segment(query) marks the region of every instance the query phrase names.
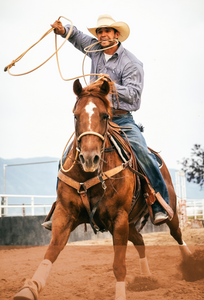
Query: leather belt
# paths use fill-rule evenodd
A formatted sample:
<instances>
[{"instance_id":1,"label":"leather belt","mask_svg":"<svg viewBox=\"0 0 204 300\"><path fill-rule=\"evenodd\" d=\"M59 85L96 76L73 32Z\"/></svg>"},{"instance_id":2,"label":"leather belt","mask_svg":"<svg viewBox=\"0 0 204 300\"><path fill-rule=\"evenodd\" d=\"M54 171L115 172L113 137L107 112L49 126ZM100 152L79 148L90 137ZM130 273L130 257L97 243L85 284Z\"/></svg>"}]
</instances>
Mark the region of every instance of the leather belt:
<instances>
[{"instance_id":1,"label":"leather belt","mask_svg":"<svg viewBox=\"0 0 204 300\"><path fill-rule=\"evenodd\" d=\"M128 111L119 109L113 109L113 115L123 115L128 113Z\"/></svg>"}]
</instances>

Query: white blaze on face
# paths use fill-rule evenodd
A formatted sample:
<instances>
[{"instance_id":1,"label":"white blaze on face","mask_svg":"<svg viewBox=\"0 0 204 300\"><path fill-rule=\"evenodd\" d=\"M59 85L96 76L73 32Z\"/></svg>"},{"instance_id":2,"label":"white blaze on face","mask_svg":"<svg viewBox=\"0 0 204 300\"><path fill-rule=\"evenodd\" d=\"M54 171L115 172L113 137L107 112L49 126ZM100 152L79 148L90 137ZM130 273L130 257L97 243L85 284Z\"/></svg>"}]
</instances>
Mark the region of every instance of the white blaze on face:
<instances>
[{"instance_id":1,"label":"white blaze on face","mask_svg":"<svg viewBox=\"0 0 204 300\"><path fill-rule=\"evenodd\" d=\"M88 114L89 116L89 130L91 130L91 116L92 116L94 112L93 109L96 108L95 104L91 102L88 102L90 103L86 105L85 110Z\"/></svg>"}]
</instances>

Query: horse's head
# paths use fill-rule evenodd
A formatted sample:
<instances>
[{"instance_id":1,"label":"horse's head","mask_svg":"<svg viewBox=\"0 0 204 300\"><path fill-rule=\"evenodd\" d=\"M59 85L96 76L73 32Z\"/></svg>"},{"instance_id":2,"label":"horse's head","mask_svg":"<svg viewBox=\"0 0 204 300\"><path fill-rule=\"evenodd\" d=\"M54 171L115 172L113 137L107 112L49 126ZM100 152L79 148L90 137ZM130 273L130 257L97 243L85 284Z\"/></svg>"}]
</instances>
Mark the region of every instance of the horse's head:
<instances>
[{"instance_id":1,"label":"horse's head","mask_svg":"<svg viewBox=\"0 0 204 300\"><path fill-rule=\"evenodd\" d=\"M74 93L78 96L77 101L74 108L75 126L75 130L77 142L77 146L80 152L79 157L81 163L85 172L93 172L99 168L101 157L101 151L103 147L105 140L107 128L107 122L111 115L111 107L110 102L107 97L109 93L111 88L111 84L105 80L100 80L92 84L85 88L82 87L78 79L74 83Z\"/></svg>"}]
</instances>

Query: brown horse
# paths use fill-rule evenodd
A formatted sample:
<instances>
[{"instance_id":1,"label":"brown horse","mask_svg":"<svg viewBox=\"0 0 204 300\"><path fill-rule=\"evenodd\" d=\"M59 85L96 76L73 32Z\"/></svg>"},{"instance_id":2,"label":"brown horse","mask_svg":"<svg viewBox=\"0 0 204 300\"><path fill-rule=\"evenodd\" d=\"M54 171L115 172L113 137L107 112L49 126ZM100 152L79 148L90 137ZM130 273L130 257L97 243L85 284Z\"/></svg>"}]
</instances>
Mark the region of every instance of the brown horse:
<instances>
[{"instance_id":1,"label":"brown horse","mask_svg":"<svg viewBox=\"0 0 204 300\"><path fill-rule=\"evenodd\" d=\"M138 199L132 208L132 201L134 190L134 178L135 174L131 169L129 163L124 162L113 147L108 135L108 121L111 116L112 109L109 101L107 97L112 88L110 83L105 80L94 83L83 89L78 79L74 84L74 91L78 98L74 108L75 126L76 137L72 149L66 159L64 164L63 169L70 169L67 173L62 170L58 174L59 179L57 193L57 200L52 221L52 238L43 260L39 266L32 279L28 279L23 287L14 298L15 300L20 299L36 300L44 286L52 265L65 246L71 233L79 224L86 223L90 223L96 232L98 228L110 232L113 237L114 255L113 270L117 281L116 286L116 294L115 299L120 300L125 300L125 286L126 266L125 261L126 249L128 240L132 242L139 253L140 261L141 273L146 276L151 276L145 254L145 245L141 234L136 230L135 223L143 217L147 212L147 206L142 192L140 192ZM178 218L176 211L176 197L170 175L164 162L161 171L162 175L166 183L169 193L170 205L174 212L174 216L172 220L165 220L170 229L171 234L180 246L181 252L184 256L190 255L190 252L182 239ZM77 158L77 152L79 152L79 158Z\"/></svg>"}]
</instances>

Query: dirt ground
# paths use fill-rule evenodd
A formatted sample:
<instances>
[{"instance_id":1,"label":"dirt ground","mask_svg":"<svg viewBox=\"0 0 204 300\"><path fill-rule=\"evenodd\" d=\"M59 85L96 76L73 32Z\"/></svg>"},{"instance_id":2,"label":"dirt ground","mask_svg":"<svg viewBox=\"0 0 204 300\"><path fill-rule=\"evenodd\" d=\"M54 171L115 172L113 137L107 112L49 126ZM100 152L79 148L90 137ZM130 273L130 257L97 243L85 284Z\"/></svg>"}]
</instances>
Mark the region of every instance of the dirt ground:
<instances>
[{"instance_id":1,"label":"dirt ground","mask_svg":"<svg viewBox=\"0 0 204 300\"><path fill-rule=\"evenodd\" d=\"M193 229L187 228L183 230L183 237L193 254L193 258L186 264L182 263L180 251L178 246L168 232L162 233L143 234L146 245L146 254L152 274L152 279L140 276L138 254L132 245L128 244L126 260L127 265L126 288L127 300L173 300L177 299L192 300L204 299L204 228L198 229ZM40 295L40 300L79 300L83 299L96 300L114 300L115 286L115 278L112 271L113 253L113 248L110 240L99 240L95 241L86 241L86 243L72 243L65 247L54 264L48 278L46 286ZM0 246L0 300L11 299L23 284L24 280L32 277L39 264L42 260L48 246L30 247L18 247Z\"/></svg>"}]
</instances>

